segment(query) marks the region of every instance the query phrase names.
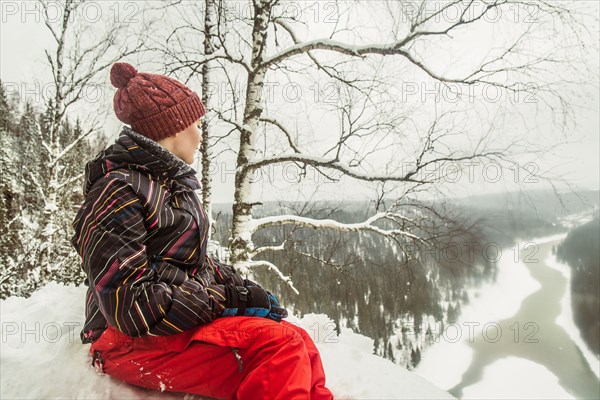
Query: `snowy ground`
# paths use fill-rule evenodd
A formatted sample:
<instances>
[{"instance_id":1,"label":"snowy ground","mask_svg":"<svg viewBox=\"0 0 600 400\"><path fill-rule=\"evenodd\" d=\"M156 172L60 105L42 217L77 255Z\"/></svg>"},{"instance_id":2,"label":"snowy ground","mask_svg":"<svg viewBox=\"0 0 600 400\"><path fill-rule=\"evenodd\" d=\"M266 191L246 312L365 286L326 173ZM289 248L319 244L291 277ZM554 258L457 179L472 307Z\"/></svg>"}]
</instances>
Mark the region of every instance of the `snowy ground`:
<instances>
[{"instance_id":1,"label":"snowy ground","mask_svg":"<svg viewBox=\"0 0 600 400\"><path fill-rule=\"evenodd\" d=\"M97 372L90 364L88 353L89 345L82 345L79 340L83 311L84 287L66 286L52 283L39 290L28 299L13 297L0 302L1 333L0 354L0 399L46 399L50 398L73 399L111 398L126 399L191 399L196 397L148 391L124 384ZM373 341L346 328L338 337L328 316L311 314L301 319L290 317L289 321L300 325L311 334L321 352L329 386L337 399L453 399L450 395L419 376L380 357L372 355Z\"/></svg>"}]
</instances>

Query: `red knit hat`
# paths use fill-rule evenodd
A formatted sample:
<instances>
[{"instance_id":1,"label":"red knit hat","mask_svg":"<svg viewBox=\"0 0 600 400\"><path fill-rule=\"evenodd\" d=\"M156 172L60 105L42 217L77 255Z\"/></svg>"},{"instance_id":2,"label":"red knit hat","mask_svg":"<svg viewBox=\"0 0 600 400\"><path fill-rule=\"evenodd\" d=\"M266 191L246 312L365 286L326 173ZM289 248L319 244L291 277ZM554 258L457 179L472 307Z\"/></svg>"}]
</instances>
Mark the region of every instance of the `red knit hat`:
<instances>
[{"instance_id":1,"label":"red knit hat","mask_svg":"<svg viewBox=\"0 0 600 400\"><path fill-rule=\"evenodd\" d=\"M205 108L198 95L180 82L167 76L147 73L139 73L131 64L118 62L113 65L110 72L111 83L118 89L114 96L114 108L117 118L123 122L130 125L133 130L151 139L157 141L173 135L187 128L205 114Z\"/></svg>"}]
</instances>

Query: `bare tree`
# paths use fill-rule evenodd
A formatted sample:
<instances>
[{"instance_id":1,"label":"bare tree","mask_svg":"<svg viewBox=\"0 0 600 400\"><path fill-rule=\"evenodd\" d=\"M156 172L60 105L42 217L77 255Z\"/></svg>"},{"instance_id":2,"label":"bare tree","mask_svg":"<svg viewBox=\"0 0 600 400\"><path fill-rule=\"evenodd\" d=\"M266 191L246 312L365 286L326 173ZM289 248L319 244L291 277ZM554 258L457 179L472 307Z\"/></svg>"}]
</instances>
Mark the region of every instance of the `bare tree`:
<instances>
[{"instance_id":1,"label":"bare tree","mask_svg":"<svg viewBox=\"0 0 600 400\"><path fill-rule=\"evenodd\" d=\"M334 14L327 37L309 39L314 24L308 24L320 3L286 2L278 0L255 0L231 4L209 0L196 18L204 18L205 32L195 32L206 37L204 49L184 52L173 40L155 46L168 61L167 72L186 71L189 79L201 70L214 82L221 78L230 87L231 99L222 105L206 97L208 107L220 120L205 122L205 136L221 122L228 127L218 141L234 132L238 134L232 233L229 243L232 263L242 271L261 266L271 269L293 288L292 282L273 264L260 258L260 252L283 249L286 245L256 247L251 240L252 234L262 229L282 225L347 232L373 232L401 243L428 243L428 235L423 227L433 214L418 213L404 201L420 191L438 187L450 173L441 166L451 163L464 167L481 160L492 160L506 167L516 155L545 150L525 137L502 135L502 124L492 116L479 128L468 130L466 120L469 115L463 106L446 109L434 102L433 110L423 103L400 101L402 77L435 84L452 93L479 87L491 88L516 96L535 96L539 101L538 107L547 106L560 120L558 124L566 128L569 116L569 98L552 75L561 68L571 73L581 66L567 47L581 46L589 32L571 3L519 0L460 0L440 2L417 1L327 2L328 9L320 8L320 18L329 18ZM305 172L309 167L331 180L347 179L366 184L380 185L381 195L377 200L376 212L357 224L328 219L316 219L290 214L253 219L251 210L261 202L253 201L252 174L262 169L292 163ZM267 99L273 86L268 76L309 85L322 79L331 84L337 99L324 113L336 117L336 138L324 146L305 146L297 139L313 131L316 138L332 138L331 130L324 132L307 118L284 118L279 106L277 114L269 113ZM505 40L500 47L491 48L474 40L491 24L501 31ZM469 63L439 62L445 50L464 50L467 46L474 54ZM564 40L550 52L538 45L540 37L546 38L562 33ZM187 18L169 33L170 40L197 25L193 18ZM389 207L382 207L386 191L401 199ZM194 9L194 5L176 0L169 7L185 10ZM368 26L361 16L369 12L377 16L376 26ZM209 62L220 66L220 77L204 69ZM259 142L263 135L274 145L268 149L260 149ZM241 107L238 103L236 87L241 82L243 87ZM213 157L205 152L204 166ZM205 205L211 195L209 191L204 193ZM382 222L393 223L392 227L382 228ZM299 111L288 104L291 114ZM381 164L382 153L389 160ZM374 30L377 37L377 42L371 39ZM296 11L289 13L291 3ZM189 17L189 11L179 11Z\"/></svg>"},{"instance_id":2,"label":"bare tree","mask_svg":"<svg viewBox=\"0 0 600 400\"><path fill-rule=\"evenodd\" d=\"M41 205L40 210L29 204L26 211L33 222L31 234L22 237L31 237L31 241L24 241L27 251L15 255L22 267L26 264L40 271L35 281L42 282L56 271L69 275L79 276L76 262L65 270L58 264L68 262L66 255L70 249L68 238L73 209L72 193L81 191L82 171L86 153L91 151L90 140L104 135L102 127L107 111L97 102L103 90L99 77L105 78L107 69L116 61L139 51L139 44L123 44L124 32L128 25L123 21L96 21L98 26L92 27L81 12L87 1L65 0L59 3L39 0L36 6L55 45L43 52L51 75L48 91L44 92L43 117L39 120L32 120L26 132L29 158L23 153L23 168L17 173L22 174L22 179L34 192ZM74 123L74 106L95 107L93 112L87 110L87 117ZM60 16L56 17L56 10L60 10Z\"/></svg>"}]
</instances>

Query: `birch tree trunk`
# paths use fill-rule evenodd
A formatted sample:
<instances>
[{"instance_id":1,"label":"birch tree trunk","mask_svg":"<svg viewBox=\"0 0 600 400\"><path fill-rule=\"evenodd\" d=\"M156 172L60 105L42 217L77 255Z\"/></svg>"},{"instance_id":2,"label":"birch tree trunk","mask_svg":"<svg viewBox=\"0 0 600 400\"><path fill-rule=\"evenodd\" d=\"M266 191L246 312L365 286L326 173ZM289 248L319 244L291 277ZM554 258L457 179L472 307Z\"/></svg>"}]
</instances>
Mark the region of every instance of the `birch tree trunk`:
<instances>
[{"instance_id":1,"label":"birch tree trunk","mask_svg":"<svg viewBox=\"0 0 600 400\"><path fill-rule=\"evenodd\" d=\"M252 53L250 65L253 71L248 75L248 80L246 88L246 98L236 166L234 199L233 206L232 236L229 243L231 255L231 261L243 273L248 271L240 263L251 259L250 254L254 247L251 241L251 231L249 223L252 217L252 184L249 180L247 171L244 167L254 159L255 153L256 131L262 111L263 88L266 69L259 67L262 65L266 47L265 43L271 8L270 1L256 0L254 4L254 13L252 35Z\"/></svg>"},{"instance_id":2,"label":"birch tree trunk","mask_svg":"<svg viewBox=\"0 0 600 400\"><path fill-rule=\"evenodd\" d=\"M211 103L210 97L211 93L210 89L212 82L211 71L213 67L213 62L208 61L202 65L202 101L206 108L207 114L202 120L202 135L203 139L201 153L201 170L202 176L201 180L202 188L202 204L212 221L212 205L211 203L212 191L210 175L210 165L212 158L212 152L209 143L209 129L208 114ZM217 17L219 13L219 5L217 0L205 0L204 53L209 58L215 51L215 49L218 45L216 40L217 34ZM209 238L212 233L209 230Z\"/></svg>"}]
</instances>

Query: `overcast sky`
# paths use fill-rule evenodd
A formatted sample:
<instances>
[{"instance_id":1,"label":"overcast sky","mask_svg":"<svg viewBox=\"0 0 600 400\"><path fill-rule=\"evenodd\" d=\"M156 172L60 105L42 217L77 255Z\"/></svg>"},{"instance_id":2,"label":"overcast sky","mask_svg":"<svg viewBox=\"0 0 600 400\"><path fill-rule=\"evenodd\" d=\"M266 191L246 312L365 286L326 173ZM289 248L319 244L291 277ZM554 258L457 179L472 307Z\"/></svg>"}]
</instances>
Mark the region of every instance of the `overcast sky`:
<instances>
[{"instance_id":1,"label":"overcast sky","mask_svg":"<svg viewBox=\"0 0 600 400\"><path fill-rule=\"evenodd\" d=\"M45 48L52 48L53 42L40 14L35 12L31 3L2 1L2 21L0 35L0 77L9 90L17 90L40 104L43 100L40 95L49 81L49 71L43 52ZM540 168L564 177L572 184L580 188L599 189L599 135L600 128L599 115L598 74L588 85L571 88L574 95L570 97L574 104L577 128L568 139L572 143L559 145L553 151L536 160ZM508 176L508 182L484 182L480 175L494 173L493 169L484 170L482 166L463 173L456 184L448 185L451 191L461 194L495 192L515 188L510 183L512 176ZM309 182L302 185L288 185L282 177L287 172L273 169L272 174L275 188L268 186L254 193L258 199L266 200L288 197L291 189L299 199L310 199L313 191ZM231 201L233 190L233 174L226 165L232 166L233 156L232 152L224 154L216 165L213 177L214 191L214 200L218 202ZM372 192L364 189L364 184L346 178L342 184L323 184L316 198L367 198ZM487 50L485 45L486 35L503 35L500 27L490 30L483 26L480 35L471 35L460 47L468 50L460 56L466 65L474 56L477 48ZM530 132L545 130L544 124L551 119L550 115L539 115L534 118L532 113ZM122 125L111 112L105 126L106 132L114 138ZM114 89L110 85L97 105L110 105ZM321 25L310 28L313 35L325 34L332 25ZM508 134L516 121L506 117L502 122L501 128ZM598 1L584 2L589 7L598 15ZM364 16L366 25L378 25L378 20ZM521 185L526 189L541 188L541 184ZM598 60L594 57L588 61L593 65L598 65ZM324 182L323 178L314 173L315 181ZM557 38L549 37L544 39L548 44ZM437 54L446 54L455 51L446 49ZM527 117L530 111L521 108L523 114ZM593 48L599 47L597 42L588 44ZM440 58L439 65L443 67L445 60ZM141 69L142 72L158 72L150 70ZM521 183L524 178L521 174L518 178ZM109 80L107 71L105 84ZM200 89L190 84L194 90Z\"/></svg>"}]
</instances>

